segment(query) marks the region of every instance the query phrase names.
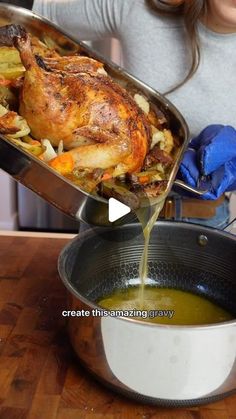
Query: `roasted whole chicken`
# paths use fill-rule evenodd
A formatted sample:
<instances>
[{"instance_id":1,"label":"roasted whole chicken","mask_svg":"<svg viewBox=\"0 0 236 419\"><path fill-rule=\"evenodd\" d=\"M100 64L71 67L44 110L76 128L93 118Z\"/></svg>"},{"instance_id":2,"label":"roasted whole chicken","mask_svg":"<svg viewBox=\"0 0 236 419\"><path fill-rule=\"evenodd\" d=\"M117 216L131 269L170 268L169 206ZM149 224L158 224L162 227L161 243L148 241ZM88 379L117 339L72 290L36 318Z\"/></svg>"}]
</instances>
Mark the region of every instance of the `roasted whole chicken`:
<instances>
[{"instance_id":1,"label":"roasted whole chicken","mask_svg":"<svg viewBox=\"0 0 236 419\"><path fill-rule=\"evenodd\" d=\"M43 58L35 54L31 42L31 38L24 28L18 25L8 25L0 29L0 43L8 46L13 45L18 49L23 64L26 69L20 94L19 114L28 122L33 139L48 139L54 147L63 139L64 146L68 151L56 157L48 163L62 174L70 173L74 168L102 169L108 170L113 177L128 173L138 172L142 167L150 146L151 136L150 124L145 114L128 92L112 80L106 73L101 63L88 57L79 56L47 57Z\"/></svg>"},{"instance_id":2,"label":"roasted whole chicken","mask_svg":"<svg viewBox=\"0 0 236 419\"><path fill-rule=\"evenodd\" d=\"M66 49L49 37L40 39L29 33L21 26L12 24L0 28L0 134L28 153L32 154L62 175L86 193L107 198L114 197L134 209L146 204L151 199L158 197L166 191L170 172L179 150L179 138L171 132L167 115L130 83L126 90L106 73L104 64L86 55L86 50L78 51L76 55L66 56Z\"/></svg>"}]
</instances>

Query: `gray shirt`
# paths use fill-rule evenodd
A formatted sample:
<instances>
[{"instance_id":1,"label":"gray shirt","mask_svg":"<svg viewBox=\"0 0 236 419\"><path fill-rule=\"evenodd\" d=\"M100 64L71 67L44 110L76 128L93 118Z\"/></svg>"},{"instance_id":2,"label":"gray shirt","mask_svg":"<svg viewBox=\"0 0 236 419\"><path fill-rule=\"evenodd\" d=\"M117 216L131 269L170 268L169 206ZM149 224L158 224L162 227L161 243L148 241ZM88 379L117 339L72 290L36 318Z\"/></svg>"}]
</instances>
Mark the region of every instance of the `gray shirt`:
<instances>
[{"instance_id":1,"label":"gray shirt","mask_svg":"<svg viewBox=\"0 0 236 419\"><path fill-rule=\"evenodd\" d=\"M95 40L113 37L118 38L122 45L124 67L131 73L160 92L164 92L183 79L188 72L190 64L190 55L182 20L178 18L164 18L149 9L144 0L35 0L33 11L46 17L57 24L66 31L81 40ZM182 87L167 96L182 113L186 119L192 135L196 135L206 126L213 123L230 124L236 128L236 34L219 34L211 31L200 23L198 28L201 44L201 62L196 74Z\"/></svg>"}]
</instances>

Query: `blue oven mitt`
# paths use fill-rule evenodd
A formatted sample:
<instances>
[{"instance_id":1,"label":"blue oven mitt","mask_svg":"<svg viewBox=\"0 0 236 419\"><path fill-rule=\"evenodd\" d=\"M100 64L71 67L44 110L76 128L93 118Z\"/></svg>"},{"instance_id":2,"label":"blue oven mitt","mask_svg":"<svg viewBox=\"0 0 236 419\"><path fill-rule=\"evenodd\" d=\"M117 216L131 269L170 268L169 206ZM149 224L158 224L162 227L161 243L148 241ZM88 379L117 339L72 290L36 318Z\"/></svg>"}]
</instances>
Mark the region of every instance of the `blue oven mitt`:
<instances>
[{"instance_id":1,"label":"blue oven mitt","mask_svg":"<svg viewBox=\"0 0 236 419\"><path fill-rule=\"evenodd\" d=\"M214 200L220 197L224 192L229 191L236 190L236 131L232 126L214 125L209 125L196 137L189 142L189 147L185 154L179 169L179 177L191 186L208 191L200 198L208 200Z\"/></svg>"}]
</instances>

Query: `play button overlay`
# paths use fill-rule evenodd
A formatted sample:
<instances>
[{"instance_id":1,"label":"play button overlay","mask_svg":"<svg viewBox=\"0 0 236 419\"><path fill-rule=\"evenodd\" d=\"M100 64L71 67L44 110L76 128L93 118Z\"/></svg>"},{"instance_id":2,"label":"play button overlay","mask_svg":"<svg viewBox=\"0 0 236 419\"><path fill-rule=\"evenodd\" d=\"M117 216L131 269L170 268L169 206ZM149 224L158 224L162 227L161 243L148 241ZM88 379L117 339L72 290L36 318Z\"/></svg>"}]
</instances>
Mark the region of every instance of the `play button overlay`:
<instances>
[{"instance_id":1,"label":"play button overlay","mask_svg":"<svg viewBox=\"0 0 236 419\"><path fill-rule=\"evenodd\" d=\"M131 212L131 208L121 202L113 198L110 198L108 202L108 216L109 222L113 222L121 218Z\"/></svg>"}]
</instances>

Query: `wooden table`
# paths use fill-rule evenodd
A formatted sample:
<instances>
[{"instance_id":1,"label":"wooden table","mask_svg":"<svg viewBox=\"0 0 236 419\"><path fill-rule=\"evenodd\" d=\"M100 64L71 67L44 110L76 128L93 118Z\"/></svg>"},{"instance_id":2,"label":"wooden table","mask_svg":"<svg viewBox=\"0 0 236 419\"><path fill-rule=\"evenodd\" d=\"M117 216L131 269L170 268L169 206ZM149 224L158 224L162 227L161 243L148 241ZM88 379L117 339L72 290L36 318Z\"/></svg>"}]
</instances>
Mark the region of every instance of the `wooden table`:
<instances>
[{"instance_id":1,"label":"wooden table","mask_svg":"<svg viewBox=\"0 0 236 419\"><path fill-rule=\"evenodd\" d=\"M58 276L57 269L57 259L59 253L69 238L48 237L43 234L29 237L22 235L0 236L0 419L136 419L236 419L236 396L228 398L222 401L202 407L185 409L167 409L144 405L128 400L108 390L98 383L82 368L69 343L61 313L62 309L66 307L65 298L65 290Z\"/></svg>"}]
</instances>

